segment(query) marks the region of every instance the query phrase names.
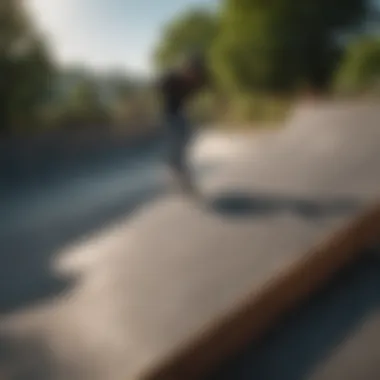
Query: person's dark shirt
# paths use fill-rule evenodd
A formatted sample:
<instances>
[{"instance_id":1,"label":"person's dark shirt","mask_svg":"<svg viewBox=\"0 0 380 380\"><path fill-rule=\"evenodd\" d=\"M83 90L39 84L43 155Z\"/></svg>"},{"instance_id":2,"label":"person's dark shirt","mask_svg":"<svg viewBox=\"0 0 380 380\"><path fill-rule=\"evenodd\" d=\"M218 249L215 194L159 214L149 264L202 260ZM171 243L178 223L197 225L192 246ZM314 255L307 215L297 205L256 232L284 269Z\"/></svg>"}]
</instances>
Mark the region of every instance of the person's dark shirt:
<instances>
[{"instance_id":1,"label":"person's dark shirt","mask_svg":"<svg viewBox=\"0 0 380 380\"><path fill-rule=\"evenodd\" d=\"M161 79L159 85L159 90L160 90L163 102L164 112L167 114L176 114L181 112L187 101L203 87L203 80L195 81L191 81L185 78L178 72L173 71L164 75Z\"/></svg>"}]
</instances>

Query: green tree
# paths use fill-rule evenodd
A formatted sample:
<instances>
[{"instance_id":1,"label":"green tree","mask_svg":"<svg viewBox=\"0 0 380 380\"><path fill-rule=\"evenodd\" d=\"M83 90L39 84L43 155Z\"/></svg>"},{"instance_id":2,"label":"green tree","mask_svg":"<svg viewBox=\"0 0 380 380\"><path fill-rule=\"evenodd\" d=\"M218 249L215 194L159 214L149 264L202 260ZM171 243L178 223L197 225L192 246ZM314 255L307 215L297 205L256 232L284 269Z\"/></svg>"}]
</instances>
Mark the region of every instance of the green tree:
<instances>
[{"instance_id":1,"label":"green tree","mask_svg":"<svg viewBox=\"0 0 380 380\"><path fill-rule=\"evenodd\" d=\"M89 126L91 127L100 126L102 127L109 126L109 115L107 107L105 106L100 97L99 90L96 84L90 80L83 80L75 86L61 109L61 113L58 121L61 127L70 128L80 128Z\"/></svg>"},{"instance_id":2,"label":"green tree","mask_svg":"<svg viewBox=\"0 0 380 380\"><path fill-rule=\"evenodd\" d=\"M194 9L186 12L182 14L166 26L163 31L161 38L153 58L158 67L163 68L175 64L179 58L180 60L182 55L194 50L207 55L217 35L219 25L217 16L213 13L209 11L201 9Z\"/></svg>"},{"instance_id":3,"label":"green tree","mask_svg":"<svg viewBox=\"0 0 380 380\"><path fill-rule=\"evenodd\" d=\"M377 86L376 91L380 89L380 37L365 37L359 39L348 46L344 59L337 73L336 82L336 89L340 92L348 93L365 91L370 90Z\"/></svg>"},{"instance_id":4,"label":"green tree","mask_svg":"<svg viewBox=\"0 0 380 380\"><path fill-rule=\"evenodd\" d=\"M301 83L308 83L314 87L324 89L327 85L340 55L338 37L347 31L354 31L361 26L368 9L367 0L273 0L269 1L257 0L225 0L222 7L220 32L213 48L213 65L218 76L229 88L239 91L261 90L274 91L288 91L298 87Z\"/></svg>"},{"instance_id":5,"label":"green tree","mask_svg":"<svg viewBox=\"0 0 380 380\"><path fill-rule=\"evenodd\" d=\"M3 0L0 6L0 129L2 133L9 133L15 130L33 128L38 126L39 107L49 94L51 79L53 71L45 43L34 28L21 1L15 0Z\"/></svg>"}]
</instances>

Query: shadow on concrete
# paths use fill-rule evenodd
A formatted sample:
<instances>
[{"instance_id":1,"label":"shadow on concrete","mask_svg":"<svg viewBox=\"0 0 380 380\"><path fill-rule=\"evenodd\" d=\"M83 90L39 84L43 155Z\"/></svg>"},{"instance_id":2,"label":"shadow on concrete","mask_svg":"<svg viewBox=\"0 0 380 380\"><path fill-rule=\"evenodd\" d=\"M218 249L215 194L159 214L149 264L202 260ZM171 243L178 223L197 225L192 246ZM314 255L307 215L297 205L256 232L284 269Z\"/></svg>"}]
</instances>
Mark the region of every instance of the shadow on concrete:
<instances>
[{"instance_id":1,"label":"shadow on concrete","mask_svg":"<svg viewBox=\"0 0 380 380\"><path fill-rule=\"evenodd\" d=\"M65 247L76 242L121 219L131 216L139 207L163 193L169 185L162 181L154 185L150 185L133 194L126 190L125 195L122 199L109 199L103 206L98 205L88 212L79 212L77 217L68 213L66 218L62 217L50 224L45 220L39 221L17 230L17 225L8 232L6 227L0 231L0 314L10 313L60 295L75 285L75 277L60 277L52 271L52 264L57 254ZM210 162L197 168L197 176L206 175L217 168L218 162ZM6 225L6 214L12 214L12 208L7 208L5 203L0 202L0 207L8 211L0 216L0 225ZM112 170L112 165L107 167L100 167L94 175L101 177ZM131 176L131 180L139 181L140 170L136 170L125 174ZM63 176L61 185L72 180ZM88 175L88 171L83 171L82 176ZM87 190L91 192L91 184ZM114 166L121 163L115 162Z\"/></svg>"},{"instance_id":2,"label":"shadow on concrete","mask_svg":"<svg viewBox=\"0 0 380 380\"><path fill-rule=\"evenodd\" d=\"M12 332L6 331L1 331L0 336L0 370L4 380L50 380L57 379L57 373L54 373L54 364L56 367L56 359L51 347L47 347L47 345L36 337L26 336L20 337L12 335ZM71 363L69 372L75 364Z\"/></svg>"},{"instance_id":3,"label":"shadow on concrete","mask_svg":"<svg viewBox=\"0 0 380 380\"><path fill-rule=\"evenodd\" d=\"M260 343L253 344L228 362L219 371L209 378L209 380L249 380L253 379L272 380L301 380L308 379L319 365L333 354L335 348L363 324L366 318L378 310L380 306L380 263L378 259L369 255L355 265L346 269L320 293L313 297L297 310L290 315ZM368 351L375 348L368 346Z\"/></svg>"},{"instance_id":4,"label":"shadow on concrete","mask_svg":"<svg viewBox=\"0 0 380 380\"><path fill-rule=\"evenodd\" d=\"M75 278L69 277L60 277L52 272L52 264L57 254L68 245L82 239L106 226L130 215L144 203L157 195L160 189L146 189L133 196L127 193L124 199L99 208L76 219L66 220L51 224L37 224L20 231L15 230L5 235L0 232L0 314L9 313L59 295L68 290L75 285Z\"/></svg>"},{"instance_id":5,"label":"shadow on concrete","mask_svg":"<svg viewBox=\"0 0 380 380\"><path fill-rule=\"evenodd\" d=\"M237 191L233 192L219 194L211 199L206 199L208 206L215 212L227 217L255 217L283 212L288 212L293 213L305 218L314 218L338 215L354 212L360 206L360 202L350 199L337 198L333 199L301 199L289 197L282 197L278 195L250 194L242 192Z\"/></svg>"}]
</instances>

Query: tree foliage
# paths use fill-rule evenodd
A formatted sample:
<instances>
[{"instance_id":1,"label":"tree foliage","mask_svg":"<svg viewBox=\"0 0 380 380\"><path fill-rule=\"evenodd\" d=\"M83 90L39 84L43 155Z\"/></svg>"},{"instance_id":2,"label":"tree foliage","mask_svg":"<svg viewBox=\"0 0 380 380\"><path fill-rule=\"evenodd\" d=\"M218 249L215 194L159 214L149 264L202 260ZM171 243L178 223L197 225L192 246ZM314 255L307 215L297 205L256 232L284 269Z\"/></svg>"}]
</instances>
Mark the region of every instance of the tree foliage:
<instances>
[{"instance_id":1,"label":"tree foliage","mask_svg":"<svg viewBox=\"0 0 380 380\"><path fill-rule=\"evenodd\" d=\"M167 25L162 34L160 42L154 54L154 60L158 67L166 67L175 64L182 56L190 51L196 51L207 55L217 35L218 27L218 19L212 12L201 9L195 9L184 13Z\"/></svg>"},{"instance_id":2,"label":"tree foliage","mask_svg":"<svg viewBox=\"0 0 380 380\"><path fill-rule=\"evenodd\" d=\"M345 55L341 66L338 71L335 85L339 92L354 93L364 91L378 86L376 90L380 89L380 37L364 37L350 44Z\"/></svg>"},{"instance_id":3,"label":"tree foliage","mask_svg":"<svg viewBox=\"0 0 380 380\"><path fill-rule=\"evenodd\" d=\"M37 33L20 1L16 0L3 0L0 6L0 120L0 128L3 133L7 133L17 129L29 128L38 123L38 107L48 94L52 71L52 67L44 40Z\"/></svg>"},{"instance_id":4,"label":"tree foliage","mask_svg":"<svg viewBox=\"0 0 380 380\"><path fill-rule=\"evenodd\" d=\"M60 112L58 115L58 122L60 126L66 128L99 127L103 128L109 125L110 119L107 108L101 98L96 84L90 80L85 79L76 85L68 96L65 102L61 102Z\"/></svg>"},{"instance_id":5,"label":"tree foliage","mask_svg":"<svg viewBox=\"0 0 380 380\"><path fill-rule=\"evenodd\" d=\"M328 87L344 50L339 37L360 33L371 7L368 0L269 0L225 0L221 2L219 12L191 11L180 15L165 28L155 56L160 67L172 63L179 54L192 48L198 48L210 55L211 66L219 81L230 92L244 93L253 91L282 92L288 93L306 85L322 90Z\"/></svg>"},{"instance_id":6,"label":"tree foliage","mask_svg":"<svg viewBox=\"0 0 380 380\"><path fill-rule=\"evenodd\" d=\"M353 31L362 25L368 6L366 0L273 0L269 1L257 0L225 0L221 15L221 29L213 50L213 61L220 78L229 86L241 90L258 89L275 91L292 90L304 82L318 88L324 88L328 83L340 55L339 36L348 30Z\"/></svg>"}]
</instances>

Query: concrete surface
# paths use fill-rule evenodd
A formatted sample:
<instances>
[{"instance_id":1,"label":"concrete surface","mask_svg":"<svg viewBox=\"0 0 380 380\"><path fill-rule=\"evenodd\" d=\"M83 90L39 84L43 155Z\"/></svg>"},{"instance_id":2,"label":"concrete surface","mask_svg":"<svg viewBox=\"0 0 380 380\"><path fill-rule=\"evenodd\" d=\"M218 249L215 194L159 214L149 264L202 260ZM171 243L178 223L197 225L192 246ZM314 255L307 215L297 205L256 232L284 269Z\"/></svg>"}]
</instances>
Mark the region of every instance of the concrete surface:
<instances>
[{"instance_id":1,"label":"concrete surface","mask_svg":"<svg viewBox=\"0 0 380 380\"><path fill-rule=\"evenodd\" d=\"M288 316L259 343L255 342L238 354L208 379L210 380L250 380L254 379L279 380L376 380L380 378L380 269L379 252L378 248L365 253L365 257L357 263L343 270L323 291L312 297Z\"/></svg>"},{"instance_id":2,"label":"concrete surface","mask_svg":"<svg viewBox=\"0 0 380 380\"><path fill-rule=\"evenodd\" d=\"M206 197L200 205L180 196L165 194L144 204L131 215L123 216L126 202L133 210L135 195L139 199L145 191L156 193L159 187L153 178L158 173L147 163L147 169L134 171L133 191L129 191L132 182L121 178L120 171L112 178L112 169L100 174L94 180L82 182L83 188L70 209L71 196L65 199L68 189L49 203L52 211L40 213L40 205L29 212L26 203L11 215L17 215L1 237L1 308L3 312L0 320L1 344L0 372L4 379L139 379L209 328L249 297L253 297L280 272L285 271L315 246L377 199L380 186L379 166L380 162L380 112L374 104L347 108L338 106L316 110L300 110L284 131L255 138L235 139L230 143L239 153L214 161L222 164L209 175L200 176L199 182ZM148 172L148 182L136 178ZM101 191L113 181L112 191ZM118 215L117 219L108 215L111 209ZM82 232L84 221L92 227Z\"/></svg>"}]
</instances>

